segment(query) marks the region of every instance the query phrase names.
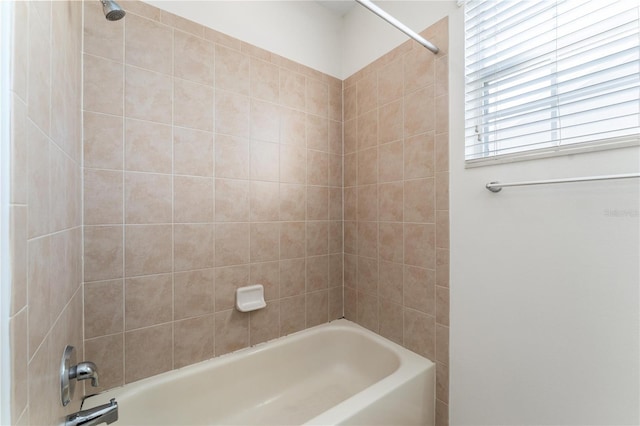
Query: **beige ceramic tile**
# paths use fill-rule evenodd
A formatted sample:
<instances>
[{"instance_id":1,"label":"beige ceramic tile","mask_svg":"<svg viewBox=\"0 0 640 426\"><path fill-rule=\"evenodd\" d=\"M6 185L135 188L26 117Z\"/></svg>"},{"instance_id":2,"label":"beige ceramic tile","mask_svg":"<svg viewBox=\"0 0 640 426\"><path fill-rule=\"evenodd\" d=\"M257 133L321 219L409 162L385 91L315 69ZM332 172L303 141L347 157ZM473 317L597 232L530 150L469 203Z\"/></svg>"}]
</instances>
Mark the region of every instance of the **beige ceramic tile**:
<instances>
[{"instance_id":1,"label":"beige ceramic tile","mask_svg":"<svg viewBox=\"0 0 640 426\"><path fill-rule=\"evenodd\" d=\"M250 131L251 139L278 143L280 139L280 110L279 106L273 103L265 102L260 100L252 99L250 116L251 126Z\"/></svg>"},{"instance_id":2,"label":"beige ceramic tile","mask_svg":"<svg viewBox=\"0 0 640 426\"><path fill-rule=\"evenodd\" d=\"M307 176L307 184L312 185L328 185L329 158L327 153L313 150L307 150L307 164L306 168Z\"/></svg>"},{"instance_id":3,"label":"beige ceramic tile","mask_svg":"<svg viewBox=\"0 0 640 426\"><path fill-rule=\"evenodd\" d=\"M168 175L126 172L125 175L124 192L125 200L125 223L130 224L163 223L170 223L172 219L172 177Z\"/></svg>"},{"instance_id":4,"label":"beige ceramic tile","mask_svg":"<svg viewBox=\"0 0 640 426\"><path fill-rule=\"evenodd\" d=\"M436 248L436 285L444 287L449 287L449 249L440 249Z\"/></svg>"},{"instance_id":5,"label":"beige ceramic tile","mask_svg":"<svg viewBox=\"0 0 640 426\"><path fill-rule=\"evenodd\" d=\"M36 3L30 5L28 23L28 67L26 68L28 89L26 96L29 117L40 129L49 134L51 107L51 53L52 49L51 34L52 20L50 3ZM86 64L86 69L96 70L96 60ZM118 84L118 78L116 74L113 81L116 88ZM93 81L85 81L90 84L84 87L92 87Z\"/></svg>"},{"instance_id":6,"label":"beige ceramic tile","mask_svg":"<svg viewBox=\"0 0 640 426\"><path fill-rule=\"evenodd\" d=\"M431 85L412 93L404 97L404 136L408 137L434 130L435 128L435 102L433 94L433 85Z\"/></svg>"},{"instance_id":7,"label":"beige ceramic tile","mask_svg":"<svg viewBox=\"0 0 640 426\"><path fill-rule=\"evenodd\" d=\"M437 172L435 180L435 208L438 210L449 210L449 172Z\"/></svg>"},{"instance_id":8,"label":"beige ceramic tile","mask_svg":"<svg viewBox=\"0 0 640 426\"><path fill-rule=\"evenodd\" d=\"M134 14L130 14L125 20L125 61L127 64L166 74L171 74L173 70L173 32L171 28L149 19L144 18Z\"/></svg>"},{"instance_id":9,"label":"beige ceramic tile","mask_svg":"<svg viewBox=\"0 0 640 426\"><path fill-rule=\"evenodd\" d=\"M436 364L436 396L437 400L443 402L448 403L449 397L449 370L448 365L438 362Z\"/></svg>"},{"instance_id":10,"label":"beige ceramic tile","mask_svg":"<svg viewBox=\"0 0 640 426\"><path fill-rule=\"evenodd\" d=\"M161 9L160 14L160 21L165 24L176 29L198 36L200 38L204 37L204 26L203 26L192 21L181 17Z\"/></svg>"},{"instance_id":11,"label":"beige ceramic tile","mask_svg":"<svg viewBox=\"0 0 640 426\"><path fill-rule=\"evenodd\" d=\"M435 274L433 270L426 269L409 266L405 266L404 271L404 283L403 287L404 301L404 306L417 310L430 315L435 315Z\"/></svg>"},{"instance_id":12,"label":"beige ceramic tile","mask_svg":"<svg viewBox=\"0 0 640 426\"><path fill-rule=\"evenodd\" d=\"M449 249L449 211L443 210L438 210L436 213L436 247Z\"/></svg>"},{"instance_id":13,"label":"beige ceramic tile","mask_svg":"<svg viewBox=\"0 0 640 426\"><path fill-rule=\"evenodd\" d=\"M314 256L306 258L306 292L308 293L317 291L328 288L328 276L329 260L328 256Z\"/></svg>"},{"instance_id":14,"label":"beige ceramic tile","mask_svg":"<svg viewBox=\"0 0 640 426\"><path fill-rule=\"evenodd\" d=\"M124 295L125 299L125 328L127 331L159 324L171 321L173 316L172 307L172 300L173 294L171 273L144 277L130 278L125 280L125 290Z\"/></svg>"},{"instance_id":15,"label":"beige ceramic tile","mask_svg":"<svg viewBox=\"0 0 640 426\"><path fill-rule=\"evenodd\" d=\"M435 170L438 172L449 171L449 133L442 133L435 136Z\"/></svg>"},{"instance_id":16,"label":"beige ceramic tile","mask_svg":"<svg viewBox=\"0 0 640 426\"><path fill-rule=\"evenodd\" d=\"M356 107L357 98L356 85L350 85L352 86L345 87L343 93L343 106L344 110L343 115L345 122L357 118L357 105Z\"/></svg>"},{"instance_id":17,"label":"beige ceramic tile","mask_svg":"<svg viewBox=\"0 0 640 426\"><path fill-rule=\"evenodd\" d=\"M252 221L275 221L279 219L279 209L280 205L279 200L279 184L275 182L263 182L256 181L251 182L250 195L250 208L251 212L250 216Z\"/></svg>"},{"instance_id":18,"label":"beige ceramic tile","mask_svg":"<svg viewBox=\"0 0 640 426\"><path fill-rule=\"evenodd\" d=\"M124 33L125 21L123 20L113 22L106 20L102 10L101 4L97 2L84 4L84 23L83 46L84 52L120 62L124 62ZM104 40L109 40L108 44Z\"/></svg>"},{"instance_id":19,"label":"beige ceramic tile","mask_svg":"<svg viewBox=\"0 0 640 426\"><path fill-rule=\"evenodd\" d=\"M359 222L357 227L358 249L358 253L360 256L364 256L372 258L378 258L378 229L377 222Z\"/></svg>"},{"instance_id":20,"label":"beige ceramic tile","mask_svg":"<svg viewBox=\"0 0 640 426\"><path fill-rule=\"evenodd\" d=\"M328 222L322 221L314 222L308 221L306 224L306 255L309 256L328 254Z\"/></svg>"},{"instance_id":21,"label":"beige ceramic tile","mask_svg":"<svg viewBox=\"0 0 640 426\"><path fill-rule=\"evenodd\" d=\"M443 96L435 97L435 116L436 124L435 126L437 134L447 133L449 130L449 112L448 95Z\"/></svg>"},{"instance_id":22,"label":"beige ceramic tile","mask_svg":"<svg viewBox=\"0 0 640 426\"><path fill-rule=\"evenodd\" d=\"M307 148L327 152L329 151L329 121L325 118L310 114L307 113L306 122Z\"/></svg>"},{"instance_id":23,"label":"beige ceramic tile","mask_svg":"<svg viewBox=\"0 0 640 426\"><path fill-rule=\"evenodd\" d=\"M293 297L280 299L280 335L283 336L299 331L305 328L305 295L301 295Z\"/></svg>"},{"instance_id":24,"label":"beige ceramic tile","mask_svg":"<svg viewBox=\"0 0 640 426\"><path fill-rule=\"evenodd\" d=\"M214 182L213 178L180 176L175 176L173 180L174 190L174 213L173 220L177 223L200 223L213 222L214 216Z\"/></svg>"},{"instance_id":25,"label":"beige ceramic tile","mask_svg":"<svg viewBox=\"0 0 640 426\"><path fill-rule=\"evenodd\" d=\"M342 188L330 187L329 190L329 220L342 220L343 204L342 196L343 198Z\"/></svg>"},{"instance_id":26,"label":"beige ceramic tile","mask_svg":"<svg viewBox=\"0 0 640 426\"><path fill-rule=\"evenodd\" d=\"M402 304L403 302L403 265L396 263L381 261L379 265L379 284L378 293L381 298L395 303Z\"/></svg>"},{"instance_id":27,"label":"beige ceramic tile","mask_svg":"<svg viewBox=\"0 0 640 426\"><path fill-rule=\"evenodd\" d=\"M229 49L220 45L216 45L215 83L216 89L221 89L239 93L245 95L249 95L250 91L250 57L247 55L235 50Z\"/></svg>"},{"instance_id":28,"label":"beige ceramic tile","mask_svg":"<svg viewBox=\"0 0 640 426\"><path fill-rule=\"evenodd\" d=\"M215 268L215 311L220 312L229 309L234 308L235 304L235 293L237 288L249 285L250 281L250 269L249 265L234 266L219 268Z\"/></svg>"},{"instance_id":29,"label":"beige ceramic tile","mask_svg":"<svg viewBox=\"0 0 640 426\"><path fill-rule=\"evenodd\" d=\"M11 318L9 323L10 331L11 375L11 415L16 419L26 407L28 402L28 361L29 357L28 352L28 315L26 310L22 310L20 313Z\"/></svg>"},{"instance_id":30,"label":"beige ceramic tile","mask_svg":"<svg viewBox=\"0 0 640 426\"><path fill-rule=\"evenodd\" d=\"M124 147L123 136L123 121L122 117L93 113L86 110L83 114L84 124L84 167L90 167L121 170L123 167L123 151Z\"/></svg>"},{"instance_id":31,"label":"beige ceramic tile","mask_svg":"<svg viewBox=\"0 0 640 426\"><path fill-rule=\"evenodd\" d=\"M12 205L10 208L10 220L11 222L9 231L10 249L11 287L11 304L10 313L13 315L22 309L27 304L27 273L28 260L27 237L27 222L28 206L22 206Z\"/></svg>"},{"instance_id":32,"label":"beige ceramic tile","mask_svg":"<svg viewBox=\"0 0 640 426\"><path fill-rule=\"evenodd\" d=\"M405 178L409 179L411 178L430 177L434 175L434 136L433 132L429 132L409 138L405 140L404 148L405 152L404 156Z\"/></svg>"},{"instance_id":33,"label":"beige ceramic tile","mask_svg":"<svg viewBox=\"0 0 640 426\"><path fill-rule=\"evenodd\" d=\"M253 284L262 284L264 288L264 297L267 302L276 300L280 298L280 286L279 261L270 261L272 262L253 263L250 267L250 282Z\"/></svg>"},{"instance_id":34,"label":"beige ceramic tile","mask_svg":"<svg viewBox=\"0 0 640 426\"><path fill-rule=\"evenodd\" d=\"M444 326L436 323L436 361L440 363L448 365L449 363L449 327Z\"/></svg>"},{"instance_id":35,"label":"beige ceramic tile","mask_svg":"<svg viewBox=\"0 0 640 426\"><path fill-rule=\"evenodd\" d=\"M343 284L344 264L343 255L341 252L339 253L329 255L329 288L331 289L335 288L342 289ZM342 304L342 301L339 302Z\"/></svg>"},{"instance_id":36,"label":"beige ceramic tile","mask_svg":"<svg viewBox=\"0 0 640 426\"><path fill-rule=\"evenodd\" d=\"M236 180L224 179L215 179L215 222L243 222L249 220L249 182Z\"/></svg>"},{"instance_id":37,"label":"beige ceramic tile","mask_svg":"<svg viewBox=\"0 0 640 426\"><path fill-rule=\"evenodd\" d=\"M251 93L253 97L272 102L278 102L279 98L279 68L275 65L265 61L255 58L251 58Z\"/></svg>"},{"instance_id":38,"label":"beige ceramic tile","mask_svg":"<svg viewBox=\"0 0 640 426\"><path fill-rule=\"evenodd\" d=\"M123 173L118 171L85 169L84 176L84 221L86 225L114 224L123 223Z\"/></svg>"},{"instance_id":39,"label":"beige ceramic tile","mask_svg":"<svg viewBox=\"0 0 640 426\"><path fill-rule=\"evenodd\" d=\"M406 95L415 91L433 84L435 79L435 69L436 55L426 49L419 48L411 51L404 55L404 91Z\"/></svg>"},{"instance_id":40,"label":"beige ceramic tile","mask_svg":"<svg viewBox=\"0 0 640 426\"><path fill-rule=\"evenodd\" d=\"M307 79L306 84L306 89L307 109L309 113L323 117L328 117L329 101L329 89L327 83L311 79Z\"/></svg>"},{"instance_id":41,"label":"beige ceramic tile","mask_svg":"<svg viewBox=\"0 0 640 426\"><path fill-rule=\"evenodd\" d=\"M280 223L276 222L268 222L266 223L252 223L250 233L250 258L251 262L260 262L278 260L280 256L280 248L279 244L280 238Z\"/></svg>"},{"instance_id":42,"label":"beige ceramic tile","mask_svg":"<svg viewBox=\"0 0 640 426\"><path fill-rule=\"evenodd\" d=\"M379 105L383 105L402 97L403 93L403 78L401 78L403 71L403 62L401 58L399 58L388 64L378 71L378 101Z\"/></svg>"},{"instance_id":43,"label":"beige ceramic tile","mask_svg":"<svg viewBox=\"0 0 640 426\"><path fill-rule=\"evenodd\" d=\"M35 126L30 121L27 129L28 157L28 166L29 172L27 176L28 193L27 198L29 208L28 221L28 234L29 238L40 236L49 233L50 229L50 217L49 213L51 198L49 189L50 185L50 144L48 138Z\"/></svg>"},{"instance_id":44,"label":"beige ceramic tile","mask_svg":"<svg viewBox=\"0 0 640 426\"><path fill-rule=\"evenodd\" d=\"M374 295L357 292L358 301L357 302L357 322L364 327L369 329L377 333L379 328L378 298Z\"/></svg>"},{"instance_id":45,"label":"beige ceramic tile","mask_svg":"<svg viewBox=\"0 0 640 426\"><path fill-rule=\"evenodd\" d=\"M377 73L371 72L366 74L363 78L356 83L357 101L357 112L359 116L377 107L378 102Z\"/></svg>"},{"instance_id":46,"label":"beige ceramic tile","mask_svg":"<svg viewBox=\"0 0 640 426\"><path fill-rule=\"evenodd\" d=\"M357 254L357 222L353 221L345 221L344 224L344 238L343 236L344 244L344 253Z\"/></svg>"},{"instance_id":47,"label":"beige ceramic tile","mask_svg":"<svg viewBox=\"0 0 640 426\"><path fill-rule=\"evenodd\" d=\"M404 248L405 264L409 265L418 266L424 268L435 269L435 226L432 224L413 224L405 223L404 228Z\"/></svg>"},{"instance_id":48,"label":"beige ceramic tile","mask_svg":"<svg viewBox=\"0 0 640 426\"><path fill-rule=\"evenodd\" d=\"M10 109L11 118L10 129L11 134L10 136L11 144L10 148L11 158L10 157L11 171L10 181L11 187L10 202L14 204L26 204L27 202L28 145L27 138L27 112L26 105L19 99L17 95L11 94L12 102Z\"/></svg>"},{"instance_id":49,"label":"beige ceramic tile","mask_svg":"<svg viewBox=\"0 0 640 426\"><path fill-rule=\"evenodd\" d=\"M403 153L403 141L397 141L395 142L386 144L379 146L378 178L379 182L386 182L402 180L404 172Z\"/></svg>"},{"instance_id":50,"label":"beige ceramic tile","mask_svg":"<svg viewBox=\"0 0 640 426\"><path fill-rule=\"evenodd\" d=\"M100 386L92 390L99 392L119 386L124 385L124 333L100 337L93 339L88 339L84 340L85 358L91 360L95 363L100 366Z\"/></svg>"},{"instance_id":51,"label":"beige ceramic tile","mask_svg":"<svg viewBox=\"0 0 640 426\"><path fill-rule=\"evenodd\" d=\"M367 258L358 256L357 261L357 288L358 292L366 293L376 296L378 293L378 284L379 280L378 269L379 262L375 259Z\"/></svg>"},{"instance_id":52,"label":"beige ceramic tile","mask_svg":"<svg viewBox=\"0 0 640 426\"><path fill-rule=\"evenodd\" d=\"M435 351L435 321L434 317L409 308L404 307L404 346L409 349L417 353L430 359L434 359Z\"/></svg>"},{"instance_id":53,"label":"beige ceramic tile","mask_svg":"<svg viewBox=\"0 0 640 426\"><path fill-rule=\"evenodd\" d=\"M179 320L187 318L196 317L214 312L214 269L204 269L195 271L183 272L176 272L174 275L174 319Z\"/></svg>"},{"instance_id":54,"label":"beige ceramic tile","mask_svg":"<svg viewBox=\"0 0 640 426\"><path fill-rule=\"evenodd\" d=\"M215 266L223 266L243 264L249 262L249 247L250 235L249 224L243 223L231 223L227 224L217 224L215 231Z\"/></svg>"},{"instance_id":55,"label":"beige ceramic tile","mask_svg":"<svg viewBox=\"0 0 640 426\"><path fill-rule=\"evenodd\" d=\"M174 360L174 368L179 368L214 357L214 315L207 315L205 316L178 321L174 322L174 345L173 350Z\"/></svg>"},{"instance_id":56,"label":"beige ceramic tile","mask_svg":"<svg viewBox=\"0 0 640 426\"><path fill-rule=\"evenodd\" d=\"M347 187L354 186L358 184L357 174L358 172L358 167L357 163L358 153L352 153L344 156L344 186Z\"/></svg>"},{"instance_id":57,"label":"beige ceramic tile","mask_svg":"<svg viewBox=\"0 0 640 426\"><path fill-rule=\"evenodd\" d=\"M84 278L85 282L121 278L123 275L123 226L86 226L84 229Z\"/></svg>"},{"instance_id":58,"label":"beige ceramic tile","mask_svg":"<svg viewBox=\"0 0 640 426\"><path fill-rule=\"evenodd\" d=\"M316 292L306 294L306 327L311 327L325 323L328 321L328 290L323 290Z\"/></svg>"},{"instance_id":59,"label":"beige ceramic tile","mask_svg":"<svg viewBox=\"0 0 640 426\"><path fill-rule=\"evenodd\" d=\"M381 222L379 225L379 255L381 260L392 262L402 263L403 259L403 227L402 223L394 222Z\"/></svg>"},{"instance_id":60,"label":"beige ceramic tile","mask_svg":"<svg viewBox=\"0 0 640 426\"><path fill-rule=\"evenodd\" d=\"M360 150L376 146L378 143L378 113L375 109L357 117L357 144L358 150Z\"/></svg>"},{"instance_id":61,"label":"beige ceramic tile","mask_svg":"<svg viewBox=\"0 0 640 426\"><path fill-rule=\"evenodd\" d=\"M125 113L127 117L157 122L171 125L172 121L173 89L172 78L166 75L130 66L125 66Z\"/></svg>"},{"instance_id":62,"label":"beige ceramic tile","mask_svg":"<svg viewBox=\"0 0 640 426\"><path fill-rule=\"evenodd\" d=\"M398 100L380 107L378 110L379 129L378 140L380 144L394 141L401 140L403 136L403 104L401 100Z\"/></svg>"},{"instance_id":63,"label":"beige ceramic tile","mask_svg":"<svg viewBox=\"0 0 640 426\"><path fill-rule=\"evenodd\" d=\"M306 272L305 267L305 258L301 258L297 259L290 259L279 261L280 273L280 295L282 298L300 295L305 292L305 276Z\"/></svg>"},{"instance_id":64,"label":"beige ceramic tile","mask_svg":"<svg viewBox=\"0 0 640 426\"><path fill-rule=\"evenodd\" d=\"M214 168L214 152L213 135L208 132L190 129L174 127L173 132L173 169L175 174L197 176L213 176Z\"/></svg>"},{"instance_id":65,"label":"beige ceramic tile","mask_svg":"<svg viewBox=\"0 0 640 426\"><path fill-rule=\"evenodd\" d=\"M129 383L173 369L173 324L171 323L132 331L125 333L125 383ZM149 357L150 352L154 354L154 357Z\"/></svg>"},{"instance_id":66,"label":"beige ceramic tile","mask_svg":"<svg viewBox=\"0 0 640 426\"><path fill-rule=\"evenodd\" d=\"M361 221L374 221L378 220L378 185L365 185L363 186L358 186L357 191L357 218Z\"/></svg>"},{"instance_id":67,"label":"beige ceramic tile","mask_svg":"<svg viewBox=\"0 0 640 426\"><path fill-rule=\"evenodd\" d=\"M184 127L208 131L213 131L214 92L211 87L188 81L175 78L173 80L174 89L173 119L173 125Z\"/></svg>"},{"instance_id":68,"label":"beige ceramic tile","mask_svg":"<svg viewBox=\"0 0 640 426\"><path fill-rule=\"evenodd\" d=\"M210 268L214 266L214 224L186 224L184 225L174 224L174 238L173 242L174 270L177 271Z\"/></svg>"},{"instance_id":69,"label":"beige ceramic tile","mask_svg":"<svg viewBox=\"0 0 640 426\"><path fill-rule=\"evenodd\" d=\"M343 102L342 83L341 81L333 82L330 81L329 86L329 119L338 121L342 121L343 117Z\"/></svg>"},{"instance_id":70,"label":"beige ceramic tile","mask_svg":"<svg viewBox=\"0 0 640 426\"><path fill-rule=\"evenodd\" d=\"M333 154L339 155L343 155L343 130L342 121L336 121L330 120L329 123L328 137L329 139L329 152Z\"/></svg>"},{"instance_id":71,"label":"beige ceramic tile","mask_svg":"<svg viewBox=\"0 0 640 426\"><path fill-rule=\"evenodd\" d=\"M249 314L240 312L236 310L222 311L215 314L215 355L217 356L244 348L249 345Z\"/></svg>"},{"instance_id":72,"label":"beige ceramic tile","mask_svg":"<svg viewBox=\"0 0 640 426\"><path fill-rule=\"evenodd\" d=\"M258 142L252 142L250 146L251 152L250 175L251 179L255 180L277 182L279 179L279 171L280 167L279 162L279 145L274 143Z\"/></svg>"},{"instance_id":73,"label":"beige ceramic tile","mask_svg":"<svg viewBox=\"0 0 640 426\"><path fill-rule=\"evenodd\" d=\"M447 326L449 325L449 289L444 287L436 286L436 323Z\"/></svg>"},{"instance_id":74,"label":"beige ceramic tile","mask_svg":"<svg viewBox=\"0 0 640 426\"><path fill-rule=\"evenodd\" d=\"M215 148L215 173L216 177L240 179L249 179L249 145L247 140L231 136L223 135L216 135Z\"/></svg>"},{"instance_id":75,"label":"beige ceramic tile","mask_svg":"<svg viewBox=\"0 0 640 426\"><path fill-rule=\"evenodd\" d=\"M249 138L249 98L235 93L216 90L215 97L215 129L216 133L221 133L226 135L237 136L243 138Z\"/></svg>"},{"instance_id":76,"label":"beige ceramic tile","mask_svg":"<svg viewBox=\"0 0 640 426\"><path fill-rule=\"evenodd\" d=\"M280 229L280 259L287 259L303 257L305 253L306 236L305 231L305 222L282 222Z\"/></svg>"},{"instance_id":77,"label":"beige ceramic tile","mask_svg":"<svg viewBox=\"0 0 640 426\"><path fill-rule=\"evenodd\" d=\"M349 187L344 189L344 220L352 221L357 219L357 187Z\"/></svg>"},{"instance_id":78,"label":"beige ceramic tile","mask_svg":"<svg viewBox=\"0 0 640 426\"><path fill-rule=\"evenodd\" d=\"M402 344L403 336L403 309L401 305L382 298L379 301L379 334L399 344Z\"/></svg>"},{"instance_id":79,"label":"beige ceramic tile","mask_svg":"<svg viewBox=\"0 0 640 426\"><path fill-rule=\"evenodd\" d=\"M172 169L172 140L171 138L172 130L171 126L145 121L127 119L125 123L125 169L131 171L136 171L162 173L171 173Z\"/></svg>"},{"instance_id":80,"label":"beige ceramic tile","mask_svg":"<svg viewBox=\"0 0 640 426\"><path fill-rule=\"evenodd\" d=\"M357 294L355 289L351 288L344 288L344 317L351 321L357 321Z\"/></svg>"},{"instance_id":81,"label":"beige ceramic tile","mask_svg":"<svg viewBox=\"0 0 640 426\"><path fill-rule=\"evenodd\" d=\"M127 225L125 228L125 273L127 277L171 272L172 268L172 225Z\"/></svg>"},{"instance_id":82,"label":"beige ceramic tile","mask_svg":"<svg viewBox=\"0 0 640 426\"><path fill-rule=\"evenodd\" d=\"M280 69L280 102L285 106L298 110L305 111L306 107L305 84L306 78L302 75L288 70Z\"/></svg>"},{"instance_id":83,"label":"beige ceramic tile","mask_svg":"<svg viewBox=\"0 0 640 426\"><path fill-rule=\"evenodd\" d=\"M123 310L123 291L124 286L122 280L114 280L90 283L86 283L84 289L84 333L86 339L117 333L122 333L124 317Z\"/></svg>"},{"instance_id":84,"label":"beige ceramic tile","mask_svg":"<svg viewBox=\"0 0 640 426\"><path fill-rule=\"evenodd\" d=\"M306 147L306 114L301 111L283 107L280 112L280 143L302 147Z\"/></svg>"},{"instance_id":85,"label":"beige ceramic tile","mask_svg":"<svg viewBox=\"0 0 640 426\"><path fill-rule=\"evenodd\" d=\"M435 181L432 177L427 179L423 179L409 180L404 182L404 220L408 222L431 223L435 223Z\"/></svg>"},{"instance_id":86,"label":"beige ceramic tile","mask_svg":"<svg viewBox=\"0 0 640 426\"><path fill-rule=\"evenodd\" d=\"M378 148L374 147L375 148L366 149L358 152L358 184L361 185L377 183L378 179Z\"/></svg>"},{"instance_id":87,"label":"beige ceramic tile","mask_svg":"<svg viewBox=\"0 0 640 426\"><path fill-rule=\"evenodd\" d=\"M343 153L346 154L352 153L357 151L357 145L358 141L357 136L357 120L353 119L344 123L344 131L343 138L344 142Z\"/></svg>"},{"instance_id":88,"label":"beige ceramic tile","mask_svg":"<svg viewBox=\"0 0 640 426\"><path fill-rule=\"evenodd\" d=\"M329 213L329 187L313 186L307 186L307 220L327 220Z\"/></svg>"},{"instance_id":89,"label":"beige ceramic tile","mask_svg":"<svg viewBox=\"0 0 640 426\"><path fill-rule=\"evenodd\" d=\"M253 345L271 340L279 337L280 323L280 305L279 301L274 301L268 305L263 309L251 312L250 317L250 344Z\"/></svg>"},{"instance_id":90,"label":"beige ceramic tile","mask_svg":"<svg viewBox=\"0 0 640 426\"><path fill-rule=\"evenodd\" d=\"M174 31L174 67L173 76L210 86L213 86L214 69L214 45L198 37L177 31Z\"/></svg>"},{"instance_id":91,"label":"beige ceramic tile","mask_svg":"<svg viewBox=\"0 0 640 426\"><path fill-rule=\"evenodd\" d=\"M55 145L50 145L50 187L51 199L49 215L51 233L57 231L80 225L81 221L80 216L80 185L81 179L78 164L73 161Z\"/></svg>"},{"instance_id":92,"label":"beige ceramic tile","mask_svg":"<svg viewBox=\"0 0 640 426\"><path fill-rule=\"evenodd\" d=\"M287 183L304 184L306 181L306 172L307 150L304 148L292 145L280 145L279 150L280 148L280 182Z\"/></svg>"},{"instance_id":93,"label":"beige ceramic tile","mask_svg":"<svg viewBox=\"0 0 640 426\"><path fill-rule=\"evenodd\" d=\"M160 21L161 10L147 3L135 0L122 0L120 3L123 8L127 11L143 17L157 21Z\"/></svg>"}]
</instances>

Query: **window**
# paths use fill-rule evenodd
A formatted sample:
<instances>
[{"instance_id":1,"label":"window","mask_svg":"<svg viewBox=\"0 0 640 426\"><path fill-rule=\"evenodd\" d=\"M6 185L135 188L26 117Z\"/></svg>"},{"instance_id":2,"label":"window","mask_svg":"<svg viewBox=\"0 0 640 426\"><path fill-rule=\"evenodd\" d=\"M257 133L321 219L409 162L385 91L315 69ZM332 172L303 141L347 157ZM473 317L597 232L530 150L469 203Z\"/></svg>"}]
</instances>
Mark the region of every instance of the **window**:
<instances>
[{"instance_id":1,"label":"window","mask_svg":"<svg viewBox=\"0 0 640 426\"><path fill-rule=\"evenodd\" d=\"M640 3L636 0L603 1L599 0L468 0L465 5L466 141L465 157L468 165L490 159L528 158L558 152L562 153L575 152L576 148L610 147L614 145L638 143L640 132Z\"/></svg>"}]
</instances>

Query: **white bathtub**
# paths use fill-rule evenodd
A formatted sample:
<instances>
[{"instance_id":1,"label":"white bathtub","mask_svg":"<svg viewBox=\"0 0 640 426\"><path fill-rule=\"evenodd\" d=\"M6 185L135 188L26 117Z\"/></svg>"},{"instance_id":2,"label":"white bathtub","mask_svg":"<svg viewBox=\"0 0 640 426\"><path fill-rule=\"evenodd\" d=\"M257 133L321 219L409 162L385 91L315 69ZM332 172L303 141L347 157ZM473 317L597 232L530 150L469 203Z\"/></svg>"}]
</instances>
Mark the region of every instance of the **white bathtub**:
<instances>
[{"instance_id":1,"label":"white bathtub","mask_svg":"<svg viewBox=\"0 0 640 426\"><path fill-rule=\"evenodd\" d=\"M119 419L116 425L392 425L434 425L435 369L432 362L347 320L338 320L260 345L146 379L85 399L83 410L116 398L119 404Z\"/></svg>"}]
</instances>

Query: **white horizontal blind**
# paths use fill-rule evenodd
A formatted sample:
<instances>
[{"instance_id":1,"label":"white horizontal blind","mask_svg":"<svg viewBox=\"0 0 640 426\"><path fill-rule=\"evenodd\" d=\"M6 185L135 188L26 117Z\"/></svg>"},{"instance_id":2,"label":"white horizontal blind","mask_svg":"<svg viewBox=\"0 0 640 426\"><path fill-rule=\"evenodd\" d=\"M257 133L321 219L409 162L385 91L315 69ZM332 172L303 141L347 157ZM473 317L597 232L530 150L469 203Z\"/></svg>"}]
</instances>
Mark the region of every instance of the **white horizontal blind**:
<instances>
[{"instance_id":1,"label":"white horizontal blind","mask_svg":"<svg viewBox=\"0 0 640 426\"><path fill-rule=\"evenodd\" d=\"M470 0L465 5L466 57L466 160L482 159L535 150L559 150L564 147L597 142L638 140L640 133L640 0Z\"/></svg>"}]
</instances>

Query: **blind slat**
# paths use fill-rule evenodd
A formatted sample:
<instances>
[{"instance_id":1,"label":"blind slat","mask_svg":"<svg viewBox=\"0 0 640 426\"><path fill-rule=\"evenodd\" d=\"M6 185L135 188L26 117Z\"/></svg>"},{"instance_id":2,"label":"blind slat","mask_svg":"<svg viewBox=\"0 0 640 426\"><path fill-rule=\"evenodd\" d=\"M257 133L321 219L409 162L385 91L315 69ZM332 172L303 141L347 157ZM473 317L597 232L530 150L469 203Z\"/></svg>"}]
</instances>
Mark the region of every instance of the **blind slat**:
<instances>
[{"instance_id":1,"label":"blind slat","mask_svg":"<svg viewBox=\"0 0 640 426\"><path fill-rule=\"evenodd\" d=\"M466 156L467 160L562 146L632 137L640 140L640 3L623 0L608 2L596 0L536 0L521 2L502 0L470 0L465 7L466 72L465 111Z\"/></svg>"}]
</instances>

